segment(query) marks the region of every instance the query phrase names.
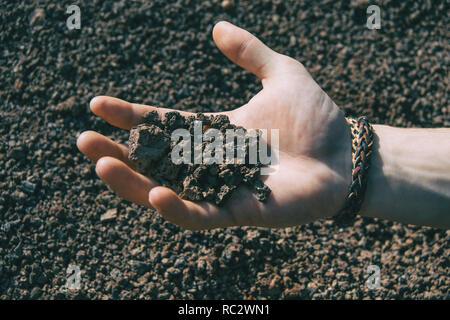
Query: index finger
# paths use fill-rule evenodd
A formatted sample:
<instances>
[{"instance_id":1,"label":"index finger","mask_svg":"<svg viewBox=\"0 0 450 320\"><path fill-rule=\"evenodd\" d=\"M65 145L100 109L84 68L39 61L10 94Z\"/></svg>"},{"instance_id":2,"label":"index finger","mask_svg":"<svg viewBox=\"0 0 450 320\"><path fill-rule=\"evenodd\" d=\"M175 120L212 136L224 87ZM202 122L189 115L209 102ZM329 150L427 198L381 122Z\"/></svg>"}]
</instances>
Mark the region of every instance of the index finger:
<instances>
[{"instance_id":1,"label":"index finger","mask_svg":"<svg viewBox=\"0 0 450 320\"><path fill-rule=\"evenodd\" d=\"M102 118L110 124L120 128L128 130L142 122L142 117L146 112L153 111L157 111L161 117L166 113L172 111L176 111L185 116L193 115L193 113L182 111L166 108L158 108L153 106L131 103L117 98L106 96L97 96L92 99L90 103L90 108L93 113Z\"/></svg>"}]
</instances>

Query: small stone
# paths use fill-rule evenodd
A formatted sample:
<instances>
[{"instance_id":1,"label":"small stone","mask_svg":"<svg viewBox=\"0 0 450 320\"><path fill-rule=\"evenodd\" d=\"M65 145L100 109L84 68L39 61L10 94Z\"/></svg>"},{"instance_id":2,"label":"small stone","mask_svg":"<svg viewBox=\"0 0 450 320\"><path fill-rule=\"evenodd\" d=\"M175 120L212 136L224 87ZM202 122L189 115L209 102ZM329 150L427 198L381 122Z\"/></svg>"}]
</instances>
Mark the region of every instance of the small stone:
<instances>
[{"instance_id":1,"label":"small stone","mask_svg":"<svg viewBox=\"0 0 450 320\"><path fill-rule=\"evenodd\" d=\"M25 193L21 191L16 191L18 190L14 191L11 195L12 198L17 201L21 201L26 199L27 197Z\"/></svg>"},{"instance_id":2,"label":"small stone","mask_svg":"<svg viewBox=\"0 0 450 320\"><path fill-rule=\"evenodd\" d=\"M278 295L282 292L281 283L281 277L277 275L275 275L271 280L268 287L269 291L269 294L274 295L272 296Z\"/></svg>"},{"instance_id":3,"label":"small stone","mask_svg":"<svg viewBox=\"0 0 450 320\"><path fill-rule=\"evenodd\" d=\"M41 21L45 19L45 13L44 9L40 8L38 8L33 11L33 12L30 19L30 25L32 26L36 24L36 23Z\"/></svg>"},{"instance_id":4,"label":"small stone","mask_svg":"<svg viewBox=\"0 0 450 320\"><path fill-rule=\"evenodd\" d=\"M25 180L25 181L22 182L21 186L23 191L24 191L30 194L34 193L34 192L36 189L36 184L30 182Z\"/></svg>"},{"instance_id":5,"label":"small stone","mask_svg":"<svg viewBox=\"0 0 450 320\"><path fill-rule=\"evenodd\" d=\"M166 275L166 277L171 278L177 277L177 276L181 275L182 271L177 268L173 267L169 267L167 270Z\"/></svg>"},{"instance_id":6,"label":"small stone","mask_svg":"<svg viewBox=\"0 0 450 320\"><path fill-rule=\"evenodd\" d=\"M183 268L185 265L186 264L184 258L180 257L181 258L178 258L175 262L174 266L177 268Z\"/></svg>"},{"instance_id":7,"label":"small stone","mask_svg":"<svg viewBox=\"0 0 450 320\"><path fill-rule=\"evenodd\" d=\"M41 293L41 289L39 287L35 287L31 290L30 297L32 299L36 299L40 297Z\"/></svg>"},{"instance_id":8,"label":"small stone","mask_svg":"<svg viewBox=\"0 0 450 320\"><path fill-rule=\"evenodd\" d=\"M32 222L32 215L30 214L26 214L23 218L22 222L23 222L24 225L30 225Z\"/></svg>"},{"instance_id":9,"label":"small stone","mask_svg":"<svg viewBox=\"0 0 450 320\"><path fill-rule=\"evenodd\" d=\"M151 264L141 261L133 261L131 264L132 269L136 272L139 276L149 271L150 271Z\"/></svg>"},{"instance_id":10,"label":"small stone","mask_svg":"<svg viewBox=\"0 0 450 320\"><path fill-rule=\"evenodd\" d=\"M131 250L130 249L130 254L133 256L135 256L139 254L143 251L143 247L140 246L135 248Z\"/></svg>"},{"instance_id":11,"label":"small stone","mask_svg":"<svg viewBox=\"0 0 450 320\"><path fill-rule=\"evenodd\" d=\"M281 269L280 273L282 276L286 276L291 273L290 272L289 268L283 268L284 269Z\"/></svg>"},{"instance_id":12,"label":"small stone","mask_svg":"<svg viewBox=\"0 0 450 320\"><path fill-rule=\"evenodd\" d=\"M290 38L290 43L289 41L290 46L295 46L297 44L297 40L296 37L292 35Z\"/></svg>"},{"instance_id":13,"label":"small stone","mask_svg":"<svg viewBox=\"0 0 450 320\"><path fill-rule=\"evenodd\" d=\"M114 209L110 209L106 211L107 212L103 214L100 219L103 223L103 221L107 221L114 220L117 216L117 210L115 207Z\"/></svg>"},{"instance_id":14,"label":"small stone","mask_svg":"<svg viewBox=\"0 0 450 320\"><path fill-rule=\"evenodd\" d=\"M56 112L64 114L68 113L74 115L75 115L81 110L78 106L75 95L63 101L57 105L54 109Z\"/></svg>"},{"instance_id":15,"label":"small stone","mask_svg":"<svg viewBox=\"0 0 450 320\"><path fill-rule=\"evenodd\" d=\"M21 146L16 146L18 147L11 148L8 152L7 157L12 158L16 160L21 160L26 158L26 150Z\"/></svg>"},{"instance_id":16,"label":"small stone","mask_svg":"<svg viewBox=\"0 0 450 320\"><path fill-rule=\"evenodd\" d=\"M284 295L285 299L300 299L302 295L302 288L298 283L294 283L292 287L293 288L286 288L284 291Z\"/></svg>"},{"instance_id":17,"label":"small stone","mask_svg":"<svg viewBox=\"0 0 450 320\"><path fill-rule=\"evenodd\" d=\"M240 258L240 252L243 246L234 244L230 244L223 250L222 255L222 260L223 260L225 264L234 263L238 263Z\"/></svg>"},{"instance_id":18,"label":"small stone","mask_svg":"<svg viewBox=\"0 0 450 320\"><path fill-rule=\"evenodd\" d=\"M234 1L232 0L226 0L222 1L221 5L224 10L231 10L234 6Z\"/></svg>"},{"instance_id":19,"label":"small stone","mask_svg":"<svg viewBox=\"0 0 450 320\"><path fill-rule=\"evenodd\" d=\"M77 260L84 260L86 256L86 252L83 250L81 250L77 252L76 257Z\"/></svg>"}]
</instances>

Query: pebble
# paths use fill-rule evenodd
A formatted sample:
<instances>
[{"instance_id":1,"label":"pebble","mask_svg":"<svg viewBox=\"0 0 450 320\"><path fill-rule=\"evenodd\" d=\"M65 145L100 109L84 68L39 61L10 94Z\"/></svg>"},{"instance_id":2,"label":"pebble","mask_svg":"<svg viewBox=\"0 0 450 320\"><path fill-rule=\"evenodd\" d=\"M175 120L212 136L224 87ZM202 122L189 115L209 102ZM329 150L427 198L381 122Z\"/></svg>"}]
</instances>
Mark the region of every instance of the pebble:
<instances>
[{"instance_id":1,"label":"pebble","mask_svg":"<svg viewBox=\"0 0 450 320\"><path fill-rule=\"evenodd\" d=\"M23 190L28 193L31 194L36 190L36 184L25 180L24 182L23 180L21 185Z\"/></svg>"},{"instance_id":2,"label":"pebble","mask_svg":"<svg viewBox=\"0 0 450 320\"><path fill-rule=\"evenodd\" d=\"M221 5L224 10L231 10L234 6L234 1L232 0L226 0L222 1Z\"/></svg>"},{"instance_id":3,"label":"pebble","mask_svg":"<svg viewBox=\"0 0 450 320\"><path fill-rule=\"evenodd\" d=\"M105 222L113 220L117 217L117 210L115 207L114 209L110 209L106 211L102 216L101 214L100 220L103 222Z\"/></svg>"},{"instance_id":4,"label":"pebble","mask_svg":"<svg viewBox=\"0 0 450 320\"><path fill-rule=\"evenodd\" d=\"M31 18L30 19L30 25L32 26L36 24L36 23L44 20L46 16L45 14L45 10L41 8L36 8L32 14Z\"/></svg>"},{"instance_id":5,"label":"pebble","mask_svg":"<svg viewBox=\"0 0 450 320\"><path fill-rule=\"evenodd\" d=\"M150 271L151 265L148 263L141 261L132 261L131 265L133 270L134 271L139 275L141 275L149 271Z\"/></svg>"},{"instance_id":6,"label":"pebble","mask_svg":"<svg viewBox=\"0 0 450 320\"><path fill-rule=\"evenodd\" d=\"M38 287L34 287L31 291L30 295L30 299L38 299L40 297L41 293L41 289Z\"/></svg>"}]
</instances>

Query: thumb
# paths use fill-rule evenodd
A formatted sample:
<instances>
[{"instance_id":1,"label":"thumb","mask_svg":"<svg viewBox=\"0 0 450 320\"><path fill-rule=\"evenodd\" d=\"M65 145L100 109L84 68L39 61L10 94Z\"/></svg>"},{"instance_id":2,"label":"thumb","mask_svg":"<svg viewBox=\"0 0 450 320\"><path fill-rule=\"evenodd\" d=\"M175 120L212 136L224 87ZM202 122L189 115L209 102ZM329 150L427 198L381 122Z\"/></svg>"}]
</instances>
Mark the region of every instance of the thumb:
<instances>
[{"instance_id":1,"label":"thumb","mask_svg":"<svg viewBox=\"0 0 450 320\"><path fill-rule=\"evenodd\" d=\"M223 54L235 63L252 73L262 80L271 76L279 69L280 62L284 56L275 52L249 32L225 21L221 21L214 26L213 33L213 38L216 44Z\"/></svg>"}]
</instances>

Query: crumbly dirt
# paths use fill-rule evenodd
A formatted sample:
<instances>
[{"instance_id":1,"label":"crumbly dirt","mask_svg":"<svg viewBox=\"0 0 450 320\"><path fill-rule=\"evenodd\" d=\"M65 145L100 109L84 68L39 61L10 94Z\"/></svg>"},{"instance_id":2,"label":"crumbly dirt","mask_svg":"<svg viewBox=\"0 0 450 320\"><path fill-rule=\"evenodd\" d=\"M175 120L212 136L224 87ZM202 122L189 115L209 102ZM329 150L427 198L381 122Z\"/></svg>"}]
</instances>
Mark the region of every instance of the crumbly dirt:
<instances>
[{"instance_id":1,"label":"crumbly dirt","mask_svg":"<svg viewBox=\"0 0 450 320\"><path fill-rule=\"evenodd\" d=\"M156 111L151 111L144 115L143 123L131 129L128 145L129 149L129 159L135 163L138 171L155 179L163 185L169 187L179 194L181 198L194 201L209 201L221 206L240 185L246 185L256 196L259 201L265 202L270 194L270 189L259 179L261 164L258 156L256 164L250 164L248 152L252 146L256 151L260 138L259 131L254 131L254 139L251 139L249 132L241 127L237 127L231 123L226 115L214 115L208 116L201 113L185 118L177 112L165 113L165 117L162 121ZM199 123L201 136L210 129L218 129L224 141L221 148L214 148L214 152L222 152L222 159L208 165L205 152L215 139L203 139L196 148L194 136L195 131L194 126L195 121ZM172 158L172 153L175 146L185 144L186 140L171 141L171 134L178 129L186 129L190 136L189 142L190 146L186 151L190 154L188 163L175 164ZM232 141L233 147L233 157L230 164L225 163L226 147L226 130L240 131L244 141L244 145L240 147L236 138ZM243 150L243 164L238 163L238 148ZM196 153L204 157L197 159ZM183 157L183 151L178 154ZM210 159L215 154L211 153Z\"/></svg>"},{"instance_id":2,"label":"crumbly dirt","mask_svg":"<svg viewBox=\"0 0 450 320\"><path fill-rule=\"evenodd\" d=\"M111 95L133 102L194 112L226 111L243 105L262 88L256 77L228 61L213 44L211 33L214 22L224 19L248 29L274 49L301 61L318 83L348 115L367 115L373 122L404 127L449 127L449 85L449 3L445 0L330 1L326 0L237 1L225 11L221 0L77 1L82 13L81 30L67 30L67 7L75 1L0 1L0 299L183 299L289 298L294 299L450 299L450 231L359 217L352 226L336 230L330 220L323 220L297 227L278 229L256 228L230 228L196 232L186 231L166 221L152 211L120 199L96 175L95 166L76 149L76 138L83 130L95 130L119 142L127 142L130 132L112 127L89 111L89 100L96 95ZM381 30L368 30L366 8L375 3L381 5ZM81 274L81 288L72 292L64 289L69 265L79 266ZM381 273L381 288L373 291L366 286L369 265L379 265Z\"/></svg>"}]
</instances>

